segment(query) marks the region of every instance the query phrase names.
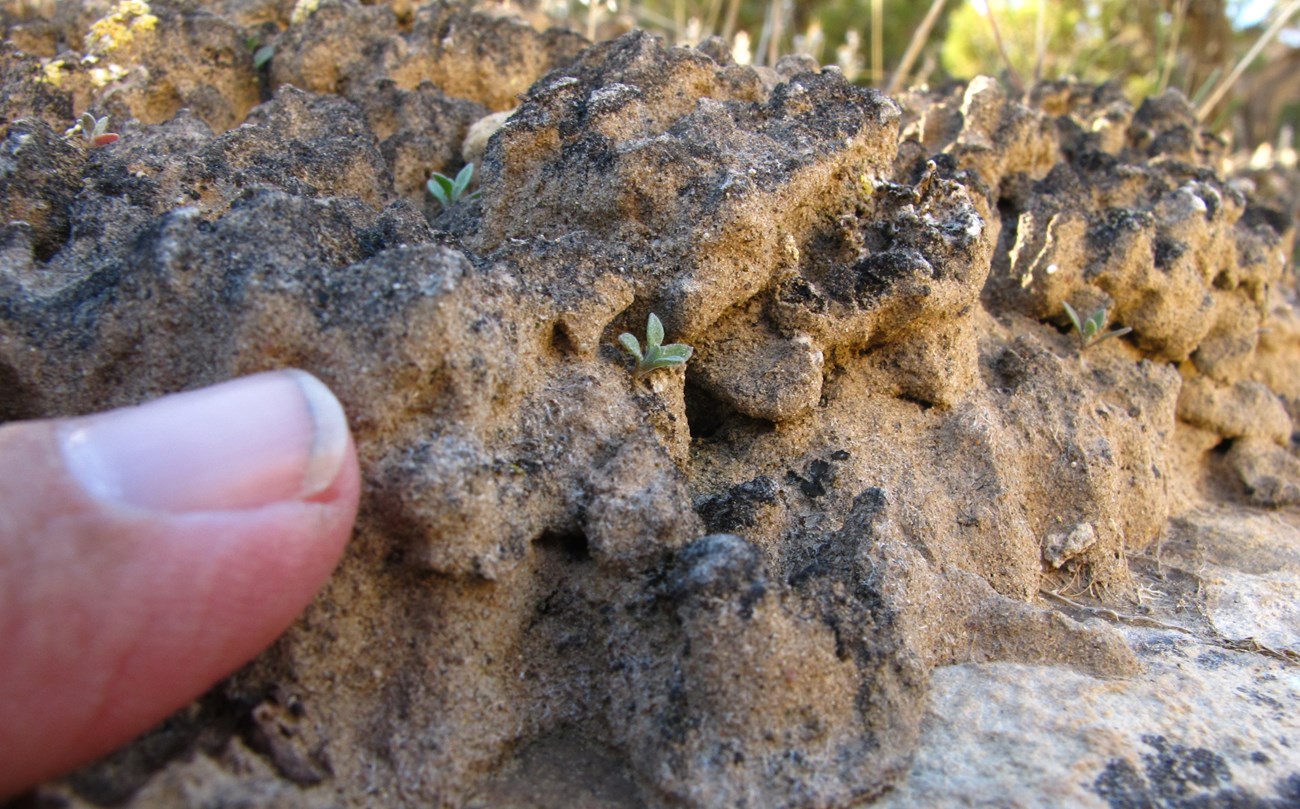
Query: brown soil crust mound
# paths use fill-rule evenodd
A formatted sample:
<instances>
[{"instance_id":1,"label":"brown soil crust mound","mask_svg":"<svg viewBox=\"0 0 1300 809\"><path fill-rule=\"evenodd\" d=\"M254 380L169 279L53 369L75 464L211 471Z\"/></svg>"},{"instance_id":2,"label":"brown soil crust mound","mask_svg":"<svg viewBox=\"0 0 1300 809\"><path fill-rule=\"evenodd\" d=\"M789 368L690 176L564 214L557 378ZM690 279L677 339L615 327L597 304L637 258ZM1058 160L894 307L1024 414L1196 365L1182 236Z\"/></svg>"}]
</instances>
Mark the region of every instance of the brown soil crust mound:
<instances>
[{"instance_id":1,"label":"brown soil crust mound","mask_svg":"<svg viewBox=\"0 0 1300 809\"><path fill-rule=\"evenodd\" d=\"M1290 258L1295 220L1286 194L1253 204L1242 182L1215 173L1225 149L1175 93L1133 107L1109 87L1045 84L1022 104L991 79L890 99L797 57L760 70L733 64L720 42L676 50L641 32L598 44L454 5L165 1L58 3L42 18L22 2L4 5L0 174L0 420L89 412L276 366L307 368L335 389L351 416L366 483L360 523L340 570L300 622L267 653L132 748L41 792L99 805L544 805L550 777L577 778L595 805L848 807L889 790L910 767L935 667L989 661L1068 667L1098 677L1133 677L1142 665L1123 635L1089 609L1127 613L1152 575L1150 552L1200 508L1293 510L1300 501L1300 330ZM456 174L473 123L519 104L485 145L476 198L444 210L423 189L430 171ZM686 368L635 376L615 337L643 333L650 312L697 352ZM97 150L63 133L83 109L109 116L122 140ZM1083 349L1064 304L1133 331ZM252 42L275 46L269 65L255 69Z\"/></svg>"}]
</instances>

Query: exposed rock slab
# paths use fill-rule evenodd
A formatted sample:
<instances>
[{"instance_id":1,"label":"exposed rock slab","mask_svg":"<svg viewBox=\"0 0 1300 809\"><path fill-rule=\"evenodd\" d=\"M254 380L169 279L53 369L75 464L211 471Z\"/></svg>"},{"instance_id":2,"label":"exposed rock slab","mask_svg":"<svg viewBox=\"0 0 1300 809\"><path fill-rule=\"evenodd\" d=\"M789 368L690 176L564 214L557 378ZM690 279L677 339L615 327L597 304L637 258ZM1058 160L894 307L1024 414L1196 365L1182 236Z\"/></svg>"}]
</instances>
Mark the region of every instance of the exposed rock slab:
<instances>
[{"instance_id":1,"label":"exposed rock slab","mask_svg":"<svg viewBox=\"0 0 1300 809\"><path fill-rule=\"evenodd\" d=\"M1286 807L1300 801L1300 755L1295 744L1300 722L1293 709L1300 697L1295 641L1294 588L1300 526L1293 516L1212 512L1181 518L1158 560L1148 560L1141 576L1153 597L1146 609L1119 616L1126 643L1135 650L1143 673L1122 679L1098 678L1076 671L1002 663L952 666L934 672L921 744L910 772L878 806L964 806L1061 805L1122 809L1130 807L1233 806ZM1288 582L1290 598L1262 582Z\"/></svg>"}]
</instances>

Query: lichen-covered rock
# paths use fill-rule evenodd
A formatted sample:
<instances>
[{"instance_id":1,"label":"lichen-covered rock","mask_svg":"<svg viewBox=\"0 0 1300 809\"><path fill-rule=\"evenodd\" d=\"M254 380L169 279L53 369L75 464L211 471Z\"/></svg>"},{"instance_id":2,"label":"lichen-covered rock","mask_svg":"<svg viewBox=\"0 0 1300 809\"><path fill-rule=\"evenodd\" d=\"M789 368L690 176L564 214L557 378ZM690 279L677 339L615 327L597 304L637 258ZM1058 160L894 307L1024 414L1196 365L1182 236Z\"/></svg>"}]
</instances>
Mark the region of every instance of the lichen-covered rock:
<instances>
[{"instance_id":1,"label":"lichen-covered rock","mask_svg":"<svg viewBox=\"0 0 1300 809\"><path fill-rule=\"evenodd\" d=\"M49 62L0 50L6 124L0 135L0 420L88 412L271 367L302 366L331 384L349 412L365 479L361 516L346 557L325 591L287 636L167 730L168 761L122 755L41 790L50 799L195 806L212 799L293 806L530 806L533 784L599 780L625 805L827 807L863 804L899 782L935 789L909 769L917 744L928 762L927 682L1012 664L1068 674L1080 694L1098 677L1141 679L1139 658L1110 623L1175 586L1142 552L1170 534L1170 519L1207 503L1286 509L1300 498L1294 420L1300 411L1294 278L1283 273L1291 225L1266 216L1208 163L1222 151L1174 94L1134 109L1112 89L1055 83L1016 103L992 79L893 101L800 58L757 70L733 64L719 41L677 50L639 32L580 51L582 39L447 5L229 2L206 11L160 3L154 15L187 49L211 40L220 69L209 79L148 51L132 57L118 99L73 68L55 88ZM421 189L429 172L459 170L473 123L519 103L486 143L477 198L441 210ZM641 332L651 311L697 353L685 367L637 377L616 336ZM123 140L98 150L64 138L73 107L112 110ZM1189 620L1206 595L1189 585L1158 619L1209 644L1224 642L1212 625ZM1065 329L1064 302L1134 331L1088 348ZM111 12L107 5L75 13L65 4L43 30L60 41ZM248 32L276 46L267 74L226 46ZM1219 592L1273 593L1274 580ZM241 93L249 85L267 93L255 108Z\"/></svg>"},{"instance_id":2,"label":"lichen-covered rock","mask_svg":"<svg viewBox=\"0 0 1300 809\"><path fill-rule=\"evenodd\" d=\"M401 89L394 82L386 80L377 83L370 92L352 94L379 143L386 164L393 174L395 191L417 204L427 200L430 205L435 203L425 184L433 172L448 172L463 162L474 162L474 158L467 155L462 159L460 144L466 137L472 125L487 114L487 109L478 103L448 96L432 83L423 82L412 90Z\"/></svg>"},{"instance_id":3,"label":"lichen-covered rock","mask_svg":"<svg viewBox=\"0 0 1300 809\"><path fill-rule=\"evenodd\" d=\"M734 535L708 535L683 549L666 588L685 644L679 667L660 682L643 678L629 684L635 700L658 705L655 714L634 716L629 724L629 748L653 751L639 764L665 796L684 805L762 805L774 807L847 804L877 795L900 774L919 723L918 694L924 683L920 667L898 645L887 611L861 576L866 572L858 565L821 573L847 592L836 601L830 586L819 592L805 576L802 589L773 580L760 550ZM805 616L812 612L822 619L810 625Z\"/></svg>"},{"instance_id":4,"label":"lichen-covered rock","mask_svg":"<svg viewBox=\"0 0 1300 809\"><path fill-rule=\"evenodd\" d=\"M0 214L7 224L6 249L18 251L5 265L16 267L33 257L42 260L48 259L61 248L69 236L69 212L80 186L73 182L86 158L84 151L65 140L41 120L23 119L13 122L7 127L0 157Z\"/></svg>"},{"instance_id":5,"label":"lichen-covered rock","mask_svg":"<svg viewBox=\"0 0 1300 809\"><path fill-rule=\"evenodd\" d=\"M25 118L36 118L55 129L70 127L74 122L73 101L71 93L52 82L41 61L18 48L13 41L6 39L0 46L0 111L4 120L10 122Z\"/></svg>"},{"instance_id":6,"label":"lichen-covered rock","mask_svg":"<svg viewBox=\"0 0 1300 809\"><path fill-rule=\"evenodd\" d=\"M788 421L810 412L821 400L824 355L809 335L796 331L787 340L762 323L761 307L753 307L751 318L730 318L716 331L700 342L693 367L703 388L739 413L773 422Z\"/></svg>"},{"instance_id":7,"label":"lichen-covered rock","mask_svg":"<svg viewBox=\"0 0 1300 809\"><path fill-rule=\"evenodd\" d=\"M1246 493L1254 503L1273 508L1300 504L1300 461L1295 454L1265 439L1248 439L1234 442L1227 455L1228 462L1239 478Z\"/></svg>"},{"instance_id":8,"label":"lichen-covered rock","mask_svg":"<svg viewBox=\"0 0 1300 809\"><path fill-rule=\"evenodd\" d=\"M1288 707L1293 693L1294 652L1300 644L1294 592L1300 581L1300 528L1294 511L1264 513L1209 507L1173 520L1158 563L1162 586L1148 591L1141 609L1115 613L1126 643L1144 670L1140 676L1104 677L1054 666L1019 663L961 664L933 672L925 732L911 771L878 805L886 807L1039 804L1136 806L1183 802L1211 806L1287 806L1300 797L1300 752L1287 743L1300 724ZM1187 616L1186 602L1204 589L1203 616ZM1102 613L1077 609L1055 599L1094 625Z\"/></svg>"},{"instance_id":9,"label":"lichen-covered rock","mask_svg":"<svg viewBox=\"0 0 1300 809\"><path fill-rule=\"evenodd\" d=\"M466 163L481 159L482 150L463 155L461 147L473 124L489 114L514 108L518 98L542 75L573 57L586 43L579 35L557 29L538 32L517 18L496 16L455 3L430 3L404 14L397 4L364 5L348 0L325 0L274 38L269 80L271 87L291 85L317 93L338 93L360 106L379 142L399 193L412 201L433 203L424 186L433 171L453 175Z\"/></svg>"},{"instance_id":10,"label":"lichen-covered rock","mask_svg":"<svg viewBox=\"0 0 1300 809\"><path fill-rule=\"evenodd\" d=\"M732 65L718 65L700 53L684 50L666 51L646 34L635 34L591 50L569 70L556 72L528 93L523 106L496 136L485 163L484 187L499 189L487 194L479 249L491 250L510 238L553 238L579 227L595 238L636 246L656 260L627 270L638 296L654 307L670 330L688 341L703 334L728 307L762 292L788 258L787 236L797 242L809 237L818 210L852 201L860 172L884 170L877 154L895 139L890 122L897 110L883 97L855 88L834 74L803 74L767 96L757 74ZM707 178L704 188L687 185L696 177Z\"/></svg>"},{"instance_id":11,"label":"lichen-covered rock","mask_svg":"<svg viewBox=\"0 0 1300 809\"><path fill-rule=\"evenodd\" d=\"M1289 443L1293 430L1291 419L1277 396L1263 384L1255 382L1239 382L1229 388L1217 385L1210 378L1196 377L1185 381L1178 402L1178 416L1190 424L1211 430L1226 438L1258 437L1285 446Z\"/></svg>"},{"instance_id":12,"label":"lichen-covered rock","mask_svg":"<svg viewBox=\"0 0 1300 809\"><path fill-rule=\"evenodd\" d=\"M1024 180L1017 179L1013 204L1002 211L1001 253L995 261L989 293L1035 318L1065 322L1063 303L1069 302L1082 312L1104 307L1113 321L1133 327L1133 340L1155 359L1192 360L1201 372L1229 383L1240 378L1267 313L1270 288L1280 280L1284 264L1279 234L1242 217L1247 202L1236 189L1190 160L1203 156L1189 144L1202 136L1187 129L1194 116L1179 96L1168 95L1147 102L1132 119L1126 142L1111 151L1094 148L1084 139L1065 147L1073 159L1055 165L1044 175L1031 173L1029 194L1023 191ZM995 190L1004 177L982 176Z\"/></svg>"},{"instance_id":13,"label":"lichen-covered rock","mask_svg":"<svg viewBox=\"0 0 1300 809\"><path fill-rule=\"evenodd\" d=\"M79 112L93 106L118 122L133 118L145 124L164 123L184 107L219 132L237 125L260 100L259 82L252 66L252 52L239 25L196 4L163 0L121 0L111 2L49 4L55 16L35 40L19 38L42 57L36 79L71 95L72 106ZM6 9L3 15L7 23L17 15Z\"/></svg>"},{"instance_id":14,"label":"lichen-covered rock","mask_svg":"<svg viewBox=\"0 0 1300 809\"><path fill-rule=\"evenodd\" d=\"M580 36L560 29L538 32L517 18L492 16L455 3L427 3L418 8L411 19L400 21L395 7L388 5L363 5L352 0L323 0L278 38L271 73L272 84L293 84L315 92L364 93L377 79L388 79L404 90L414 90L426 80L450 96L474 101L496 111L512 108L517 97L546 72L572 57L587 44Z\"/></svg>"}]
</instances>

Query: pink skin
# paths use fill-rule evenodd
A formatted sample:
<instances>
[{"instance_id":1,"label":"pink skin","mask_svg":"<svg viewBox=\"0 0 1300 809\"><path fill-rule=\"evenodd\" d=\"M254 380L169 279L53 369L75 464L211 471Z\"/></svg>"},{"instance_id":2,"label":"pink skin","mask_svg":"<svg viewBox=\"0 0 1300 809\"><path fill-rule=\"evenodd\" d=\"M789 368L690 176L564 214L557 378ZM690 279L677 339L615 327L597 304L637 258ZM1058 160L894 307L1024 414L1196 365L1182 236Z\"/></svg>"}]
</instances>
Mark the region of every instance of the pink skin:
<instances>
[{"instance_id":1,"label":"pink skin","mask_svg":"<svg viewBox=\"0 0 1300 809\"><path fill-rule=\"evenodd\" d=\"M16 423L0 428L0 730L0 800L103 754L142 733L267 647L301 612L330 575L351 532L360 492L355 449L336 403L321 410L323 385L298 372L267 374L113 413L73 420Z\"/></svg>"}]
</instances>

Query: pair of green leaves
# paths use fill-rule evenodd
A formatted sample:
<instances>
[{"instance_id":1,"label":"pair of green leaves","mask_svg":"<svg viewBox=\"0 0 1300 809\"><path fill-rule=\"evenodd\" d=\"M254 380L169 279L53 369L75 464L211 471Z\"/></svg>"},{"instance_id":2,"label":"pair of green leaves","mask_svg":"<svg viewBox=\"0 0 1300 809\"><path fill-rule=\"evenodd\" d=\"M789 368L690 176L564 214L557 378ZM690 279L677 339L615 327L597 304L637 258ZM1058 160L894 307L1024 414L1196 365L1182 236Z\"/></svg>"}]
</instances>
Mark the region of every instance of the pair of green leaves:
<instances>
[{"instance_id":1,"label":"pair of green leaves","mask_svg":"<svg viewBox=\"0 0 1300 809\"><path fill-rule=\"evenodd\" d=\"M626 332L619 335L618 340L622 347L637 360L636 377L641 377L657 369L683 366L693 354L693 347L683 344L662 345L664 330L661 321L653 312L648 318L646 330L646 344L644 350L635 336Z\"/></svg>"},{"instance_id":2,"label":"pair of green leaves","mask_svg":"<svg viewBox=\"0 0 1300 809\"><path fill-rule=\"evenodd\" d=\"M118 141L121 137L116 133L111 133L107 131L109 116L97 119L90 112L86 112L81 116L80 123L81 130L90 148L98 148Z\"/></svg>"},{"instance_id":3,"label":"pair of green leaves","mask_svg":"<svg viewBox=\"0 0 1300 809\"><path fill-rule=\"evenodd\" d=\"M1103 307L1096 310L1085 319L1081 319L1075 309L1067 302L1063 301L1064 308L1079 337L1082 350L1106 339L1123 335L1133 330L1130 326L1103 332L1107 317L1107 310Z\"/></svg>"},{"instance_id":4,"label":"pair of green leaves","mask_svg":"<svg viewBox=\"0 0 1300 809\"><path fill-rule=\"evenodd\" d=\"M437 172L433 173L427 183L428 190L440 203L445 210L459 203L461 199L474 199L480 194L477 190L468 195L464 194L474 175L474 163L468 163L460 171L454 179Z\"/></svg>"}]
</instances>

